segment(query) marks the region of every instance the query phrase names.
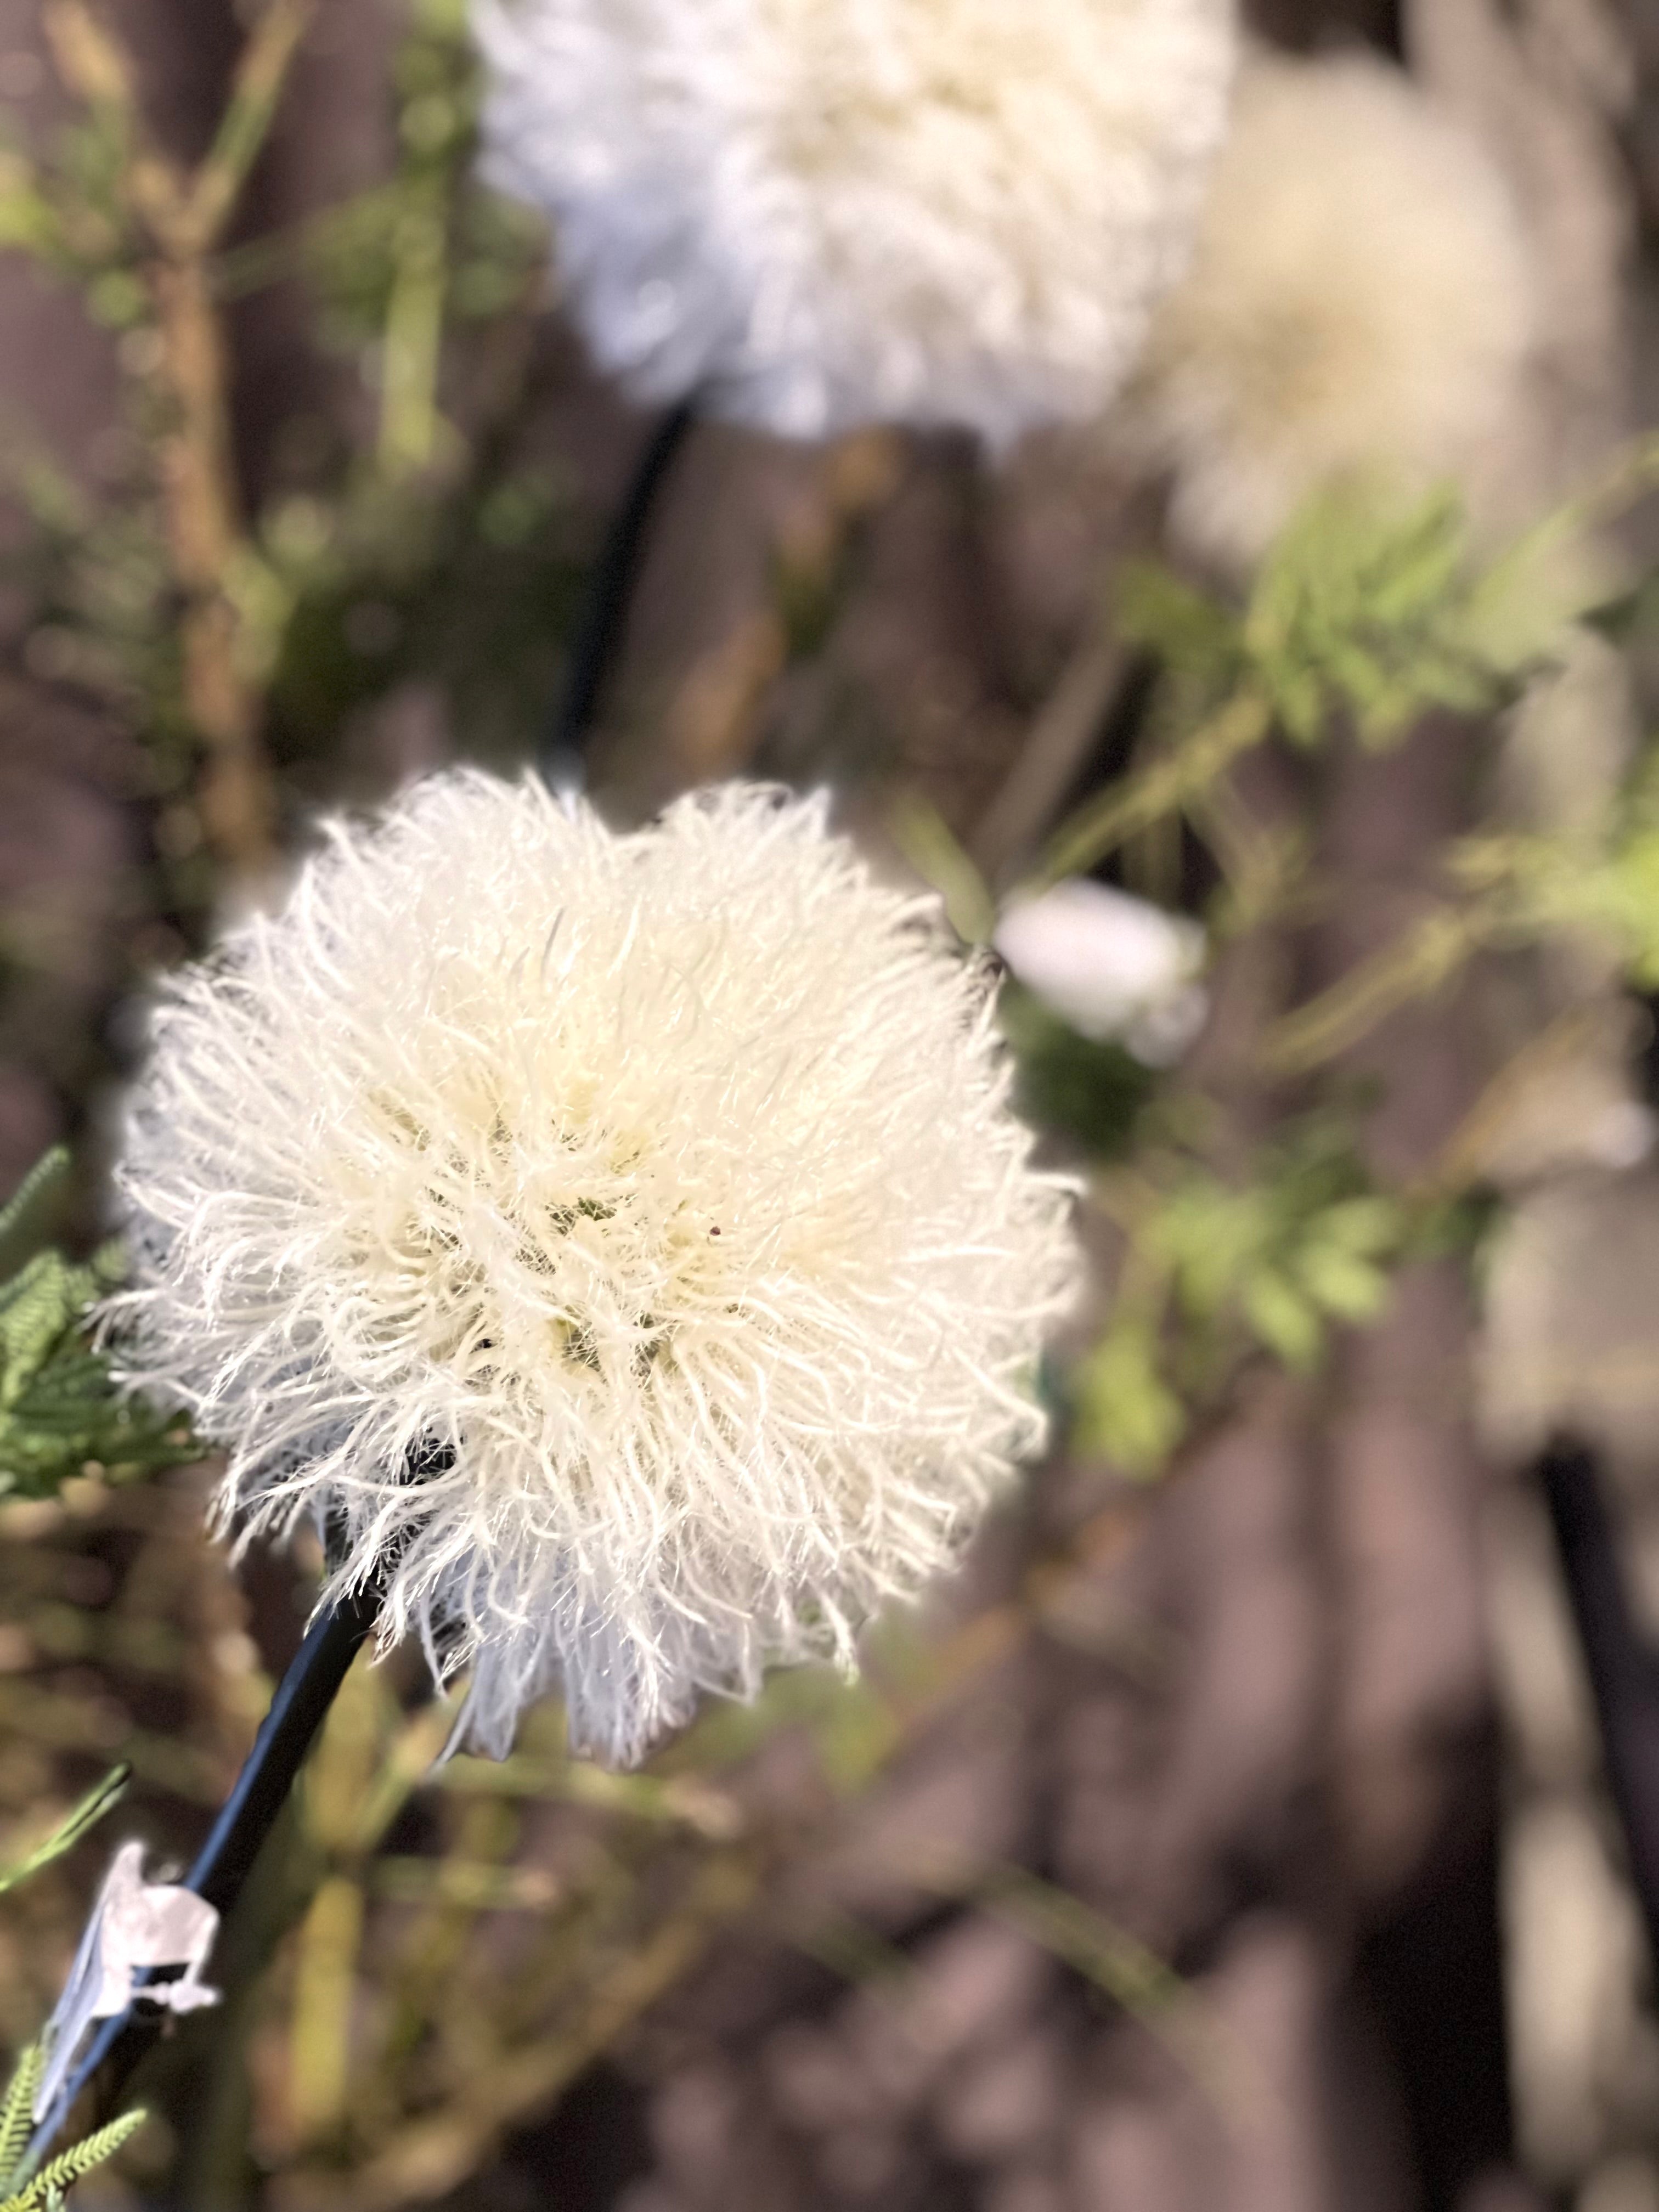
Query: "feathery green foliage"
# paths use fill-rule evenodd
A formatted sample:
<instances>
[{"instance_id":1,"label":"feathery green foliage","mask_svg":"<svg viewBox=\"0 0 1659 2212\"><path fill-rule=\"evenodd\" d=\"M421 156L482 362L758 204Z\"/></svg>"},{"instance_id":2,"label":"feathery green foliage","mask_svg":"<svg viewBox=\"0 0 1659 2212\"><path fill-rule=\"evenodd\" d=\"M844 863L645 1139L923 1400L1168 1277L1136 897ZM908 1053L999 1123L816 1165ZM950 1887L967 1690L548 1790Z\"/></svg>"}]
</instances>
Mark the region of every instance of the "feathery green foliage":
<instances>
[{"instance_id":1,"label":"feathery green foliage","mask_svg":"<svg viewBox=\"0 0 1659 2212\"><path fill-rule=\"evenodd\" d=\"M0 2187L9 2188L24 2155L33 2128L33 2103L45 2070L45 2053L39 2042L27 2045L18 2058L0 2108Z\"/></svg>"},{"instance_id":2,"label":"feathery green foliage","mask_svg":"<svg viewBox=\"0 0 1659 2212\"><path fill-rule=\"evenodd\" d=\"M147 2112L138 2110L125 2113L58 2154L22 2187L0 2201L0 2212L52 2212L62 2203L64 2192L99 2166L106 2162L144 2123Z\"/></svg>"},{"instance_id":3,"label":"feathery green foliage","mask_svg":"<svg viewBox=\"0 0 1659 2212\"><path fill-rule=\"evenodd\" d=\"M1304 747L1319 743L1338 715L1350 719L1362 743L1377 748L1399 738L1426 711L1436 707L1473 714L1492 709L1512 687L1514 672L1485 658L1472 619L1480 586L1469 562L1462 508L1453 495L1437 495L1399 517L1336 494L1314 500L1291 525L1264 565L1243 623L1242 644L1250 665L1272 698L1277 720L1286 734Z\"/></svg>"},{"instance_id":4,"label":"feathery green foliage","mask_svg":"<svg viewBox=\"0 0 1659 2212\"><path fill-rule=\"evenodd\" d=\"M89 1307L121 1280L125 1265L118 1243L106 1243L86 1262L74 1262L51 1247L17 1261L42 1229L69 1176L69 1154L60 1148L43 1157L0 1215L0 1266L14 1268L0 1283L0 1492L33 1497L54 1495L65 1480L92 1465L113 1480L129 1480L201 1455L182 1418L165 1417L118 1395L103 1358L88 1344L82 1325Z\"/></svg>"},{"instance_id":5,"label":"feathery green foliage","mask_svg":"<svg viewBox=\"0 0 1659 2212\"><path fill-rule=\"evenodd\" d=\"M1188 1431L1194 1411L1215 1398L1243 1359L1264 1354L1298 1375L1317 1369L1334 1326L1370 1322L1387 1307L1393 1271L1443 1233L1443 1208L1419 1206L1376 1184L1362 1161L1351 1121L1324 1109L1300 1119L1249 1161L1247 1173L1224 1174L1194 1148L1172 1145L1109 1184L1106 1196L1127 1240L1118 1293L1108 1328L1073 1378L1080 1439L1138 1474L1156 1474Z\"/></svg>"},{"instance_id":6,"label":"feathery green foliage","mask_svg":"<svg viewBox=\"0 0 1659 2212\"><path fill-rule=\"evenodd\" d=\"M1508 942L1576 930L1597 934L1617 953L1636 989L1659 989L1659 755L1645 763L1626 793L1605 842L1587 850L1583 841L1534 836L1480 837L1466 841L1450 854L1451 871L1476 902L1490 911L1492 933Z\"/></svg>"},{"instance_id":7,"label":"feathery green foliage","mask_svg":"<svg viewBox=\"0 0 1659 2212\"><path fill-rule=\"evenodd\" d=\"M1498 571L1480 572L1470 559L1462 512L1456 498L1440 493L1401 514L1364 501L1350 492L1316 496L1294 520L1263 564L1246 605L1237 612L1152 562L1134 563L1121 586L1120 625L1130 639L1155 651L1187 687L1214 699L1248 684L1260 688L1279 727L1301 747L1320 744L1337 717L1346 718L1367 746L1384 746L1434 706L1469 713L1488 711L1513 690L1518 672L1513 658L1487 642L1486 601Z\"/></svg>"}]
</instances>

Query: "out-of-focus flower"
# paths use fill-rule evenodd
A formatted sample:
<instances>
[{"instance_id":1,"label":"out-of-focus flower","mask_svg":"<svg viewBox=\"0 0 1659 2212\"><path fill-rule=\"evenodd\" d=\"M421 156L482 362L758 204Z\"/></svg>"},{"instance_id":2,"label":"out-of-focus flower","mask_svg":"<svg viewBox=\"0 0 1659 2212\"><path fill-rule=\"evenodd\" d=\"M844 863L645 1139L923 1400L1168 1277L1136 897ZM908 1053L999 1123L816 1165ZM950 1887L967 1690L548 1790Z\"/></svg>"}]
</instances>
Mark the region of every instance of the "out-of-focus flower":
<instances>
[{"instance_id":1,"label":"out-of-focus flower","mask_svg":"<svg viewBox=\"0 0 1659 2212\"><path fill-rule=\"evenodd\" d=\"M1187 276L1164 301L1121 421L1127 443L1172 476L1171 526L1193 550L1236 568L1253 564L1307 496L1340 480L1374 480L1382 489L1414 495L1443 477L1469 487L1514 395L1536 330L1535 281L1525 241L1504 181L1478 142L1389 63L1348 54L1315 61L1256 56L1241 70L1232 131L1213 169L1199 243Z\"/></svg>"},{"instance_id":2,"label":"out-of-focus flower","mask_svg":"<svg viewBox=\"0 0 1659 2212\"><path fill-rule=\"evenodd\" d=\"M750 1695L767 1662L850 1654L860 1622L949 1563L1016 1460L1042 1445L1045 1423L1030 1393L1041 1339L1074 1282L1069 1185L1029 1164L1030 1133L1011 1114L988 968L963 959L930 903L880 887L826 823L826 803L735 785L684 799L650 828L623 836L542 787L463 771L428 780L370 828L335 826L277 916L251 920L166 989L118 1168L138 1275L117 1311L131 1376L188 1405L198 1431L229 1447L222 1510L258 1528L319 1516L343 1559L333 1589L384 1577L386 1636L416 1627L440 1676L471 1666L470 1739L500 1753L526 1701L562 1684L575 1742L623 1761L690 1711L700 1687Z\"/></svg>"},{"instance_id":3,"label":"out-of-focus flower","mask_svg":"<svg viewBox=\"0 0 1659 2212\"><path fill-rule=\"evenodd\" d=\"M596 359L644 399L692 394L724 415L787 436L822 437L874 421L969 426L1001 446L1036 423L1098 413L1133 362L1152 302L1180 271L1190 244L1205 173L1223 131L1233 52L1232 0L473 0L473 18L491 78L484 125L489 174L556 218L559 264Z\"/></svg>"},{"instance_id":4,"label":"out-of-focus flower","mask_svg":"<svg viewBox=\"0 0 1659 2212\"><path fill-rule=\"evenodd\" d=\"M1016 977L1083 1036L1097 1040L1116 1038L1149 1066L1167 1066L1194 1041L1207 1014L1207 996L1197 980L1204 962L1206 941L1200 926L1106 885L1076 878L1009 907L998 926L994 944Z\"/></svg>"}]
</instances>

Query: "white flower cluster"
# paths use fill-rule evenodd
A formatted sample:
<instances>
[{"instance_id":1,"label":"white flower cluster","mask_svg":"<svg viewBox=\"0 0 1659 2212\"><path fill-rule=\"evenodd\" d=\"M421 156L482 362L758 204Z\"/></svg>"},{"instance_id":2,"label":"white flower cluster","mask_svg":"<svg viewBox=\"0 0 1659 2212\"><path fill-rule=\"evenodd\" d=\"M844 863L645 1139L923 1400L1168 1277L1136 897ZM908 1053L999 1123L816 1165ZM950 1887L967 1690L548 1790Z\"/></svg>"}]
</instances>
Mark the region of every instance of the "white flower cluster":
<instances>
[{"instance_id":1,"label":"white flower cluster","mask_svg":"<svg viewBox=\"0 0 1659 2212\"><path fill-rule=\"evenodd\" d=\"M1171 526L1192 549L1233 568L1252 566L1310 494L1349 478L1413 495L1444 477L1468 487L1516 389L1537 329L1536 280L1523 234L1504 183L1480 143L1390 64L1356 54L1307 61L1258 54L1241 71L1232 131L1212 173L1207 206L1189 273L1164 301L1125 409L1124 427L1133 449L1172 474Z\"/></svg>"},{"instance_id":2,"label":"white flower cluster","mask_svg":"<svg viewBox=\"0 0 1659 2212\"><path fill-rule=\"evenodd\" d=\"M964 959L927 902L876 884L816 802L755 787L721 787L679 801L653 827L623 835L542 787L464 770L428 780L370 828L336 825L278 915L249 921L165 990L118 1169L138 1273L116 1312L131 1377L187 1405L201 1433L229 1447L222 1511L260 1529L317 1516L348 1555L334 1589L387 1574L385 1635L416 1628L440 1675L471 1667L470 1738L501 1753L525 1702L562 1685L575 1742L624 1762L690 1711L700 1687L750 1695L767 1662L850 1652L861 1620L949 1563L1015 1461L1042 1445L1045 1423L1030 1395L1042 1334L1074 1284L1070 1185L1030 1166L1029 1133L1011 1114L986 965Z\"/></svg>"},{"instance_id":3,"label":"white flower cluster","mask_svg":"<svg viewBox=\"0 0 1659 2212\"><path fill-rule=\"evenodd\" d=\"M555 217L559 266L596 360L649 401L690 395L724 415L784 435L818 438L875 421L970 426L1001 447L1036 423L1097 415L1133 363L1154 299L1181 271L1225 113L1233 54L1232 0L473 0L472 19L488 65L487 173Z\"/></svg>"}]
</instances>

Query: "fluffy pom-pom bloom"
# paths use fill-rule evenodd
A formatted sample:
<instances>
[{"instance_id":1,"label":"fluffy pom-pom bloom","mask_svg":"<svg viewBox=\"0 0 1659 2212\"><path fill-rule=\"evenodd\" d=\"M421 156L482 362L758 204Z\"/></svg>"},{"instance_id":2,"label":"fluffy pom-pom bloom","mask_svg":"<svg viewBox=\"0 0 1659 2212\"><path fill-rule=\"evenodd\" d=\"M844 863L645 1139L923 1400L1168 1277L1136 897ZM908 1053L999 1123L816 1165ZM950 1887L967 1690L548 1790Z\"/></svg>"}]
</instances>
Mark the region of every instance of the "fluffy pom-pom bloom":
<instances>
[{"instance_id":1,"label":"fluffy pom-pom bloom","mask_svg":"<svg viewBox=\"0 0 1659 2212\"><path fill-rule=\"evenodd\" d=\"M501 1753L526 1701L562 1686L575 1743L623 1762L690 1712L699 1688L752 1695L766 1662L849 1654L860 1622L947 1565L1017 1460L1041 1447L1045 1422L1030 1394L1042 1334L1075 1281L1069 1183L1030 1164L1030 1133L1012 1115L987 967L960 954L929 901L879 885L826 822L826 805L748 785L714 788L628 835L544 790L465 770L427 780L369 827L335 823L278 915L249 920L165 988L118 1167L137 1273L113 1315L130 1377L187 1406L201 1434L229 1448L221 1511L253 1530L319 1519L342 1564L331 1588L386 1578L385 1636L417 1629L439 1676L471 1668L470 1740Z\"/></svg>"},{"instance_id":2,"label":"fluffy pom-pom bloom","mask_svg":"<svg viewBox=\"0 0 1659 2212\"><path fill-rule=\"evenodd\" d=\"M472 16L490 74L484 127L489 175L555 217L562 273L596 359L647 400L697 396L726 416L783 435L818 438L878 420L974 428L999 447L1043 421L1097 415L1133 362L1152 301L1182 268L1225 114L1234 48L1231 0L473 0Z\"/></svg>"},{"instance_id":3,"label":"fluffy pom-pom bloom","mask_svg":"<svg viewBox=\"0 0 1659 2212\"><path fill-rule=\"evenodd\" d=\"M1537 328L1535 278L1522 232L1503 179L1479 143L1390 64L1358 55L1304 61L1254 56L1240 73L1232 132L1214 168L1197 248L1187 275L1162 303L1121 421L1130 447L1172 475L1171 526L1189 548L1234 568L1253 565L1307 496L1346 480L1407 497L1446 477L1468 489L1516 392Z\"/></svg>"}]
</instances>

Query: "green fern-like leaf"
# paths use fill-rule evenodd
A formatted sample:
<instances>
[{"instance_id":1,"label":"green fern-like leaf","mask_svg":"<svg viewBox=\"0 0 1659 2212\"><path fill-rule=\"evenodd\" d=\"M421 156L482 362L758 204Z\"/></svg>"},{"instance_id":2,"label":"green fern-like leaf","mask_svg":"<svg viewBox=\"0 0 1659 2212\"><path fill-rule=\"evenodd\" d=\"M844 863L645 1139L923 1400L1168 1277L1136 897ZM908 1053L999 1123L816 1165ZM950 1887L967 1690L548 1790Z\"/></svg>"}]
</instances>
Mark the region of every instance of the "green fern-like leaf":
<instances>
[{"instance_id":1,"label":"green fern-like leaf","mask_svg":"<svg viewBox=\"0 0 1659 2212\"><path fill-rule=\"evenodd\" d=\"M1205 714L1241 685L1261 694L1285 734L1308 748L1322 742L1335 720L1345 720L1369 746L1389 744L1431 708L1485 713L1504 702L1546 655L1536 637L1524 649L1494 618L1491 599L1503 564L1482 574L1470 559L1462 511L1455 496L1443 492L1406 508L1355 487L1317 494L1290 523L1262 565L1242 615L1153 562L1129 563L1120 579L1115 614L1119 635L1154 652Z\"/></svg>"},{"instance_id":2,"label":"green fern-like leaf","mask_svg":"<svg viewBox=\"0 0 1659 2212\"><path fill-rule=\"evenodd\" d=\"M1478 583L1468 564L1463 517L1455 498L1438 494L1401 515L1350 493L1317 497L1288 528L1263 568L1243 624L1246 657L1269 693L1286 734L1304 745L1317 742L1334 714L1346 714L1368 744L1387 744L1431 707L1474 713L1496 706L1510 688L1512 672L1497 665L1475 644L1468 617Z\"/></svg>"},{"instance_id":3,"label":"green fern-like leaf","mask_svg":"<svg viewBox=\"0 0 1659 2212\"><path fill-rule=\"evenodd\" d=\"M1185 1434L1188 1425L1188 1412L1163 1372L1162 1348L1154 1330L1132 1316L1115 1322L1080 1366L1073 1378L1076 1441L1085 1449L1100 1451L1132 1475L1149 1478L1160 1473Z\"/></svg>"},{"instance_id":4,"label":"green fern-like leaf","mask_svg":"<svg viewBox=\"0 0 1659 2212\"><path fill-rule=\"evenodd\" d=\"M51 1210L63 1193L70 1165L70 1155L65 1146L52 1147L35 1164L0 1212L0 1272L15 1269L32 1247L40 1243Z\"/></svg>"},{"instance_id":5,"label":"green fern-like leaf","mask_svg":"<svg viewBox=\"0 0 1659 2212\"><path fill-rule=\"evenodd\" d=\"M1131 1297L1121 1298L1103 1336L1073 1371L1071 1388L1079 1440L1138 1476L1159 1474L1200 1407L1212 1402L1243 1362L1263 1352L1297 1375L1315 1372L1325 1355L1334 1326L1371 1322L1388 1304L1393 1272L1451 1226L1440 1217L1422 1220L1406 1200L1372 1186L1347 1115L1314 1111L1255 1156L1243 1180L1180 1146L1144 1161L1140 1204L1129 1222Z\"/></svg>"},{"instance_id":6,"label":"green fern-like leaf","mask_svg":"<svg viewBox=\"0 0 1659 2212\"><path fill-rule=\"evenodd\" d=\"M54 1249L40 1252L0 1287L0 1410L15 1406L100 1292L120 1279L118 1255L106 1248L87 1264L72 1263Z\"/></svg>"},{"instance_id":7,"label":"green fern-like leaf","mask_svg":"<svg viewBox=\"0 0 1659 2212\"><path fill-rule=\"evenodd\" d=\"M33 2103L45 2069L45 2052L39 2042L27 2045L18 2058L0 2109L0 2190L11 2190L27 2147L33 2126Z\"/></svg>"},{"instance_id":8,"label":"green fern-like leaf","mask_svg":"<svg viewBox=\"0 0 1659 2212\"><path fill-rule=\"evenodd\" d=\"M0 2212L49 2212L55 2199L107 2160L143 2125L148 2113L138 2109L123 2115L58 2154L21 2189L0 2203Z\"/></svg>"},{"instance_id":9,"label":"green fern-like leaf","mask_svg":"<svg viewBox=\"0 0 1659 2212\"><path fill-rule=\"evenodd\" d=\"M116 1395L103 1361L74 1340L38 1372L15 1405L0 1412L0 1480L24 1496L53 1496L66 1479L92 1466L114 1482L126 1481L198 1458L204 1449L181 1417L166 1414Z\"/></svg>"},{"instance_id":10,"label":"green fern-like leaf","mask_svg":"<svg viewBox=\"0 0 1659 2212\"><path fill-rule=\"evenodd\" d=\"M0 1282L0 1492L37 1497L55 1495L65 1480L92 1465L114 1480L130 1480L201 1455L185 1420L125 1400L114 1389L104 1361L86 1340L85 1320L89 1309L123 1279L125 1261L118 1243L106 1243L84 1261L73 1261L52 1248L22 1256L41 1232L68 1170L68 1156L59 1148L40 1160L0 1214L0 1249L15 1270Z\"/></svg>"},{"instance_id":11,"label":"green fern-like leaf","mask_svg":"<svg viewBox=\"0 0 1659 2212\"><path fill-rule=\"evenodd\" d=\"M1201 698L1223 696L1237 680L1245 655L1239 620L1231 611L1154 559L1145 558L1127 562L1118 577L1115 595L1115 618L1119 635L1128 643L1144 647L1198 686Z\"/></svg>"}]
</instances>

